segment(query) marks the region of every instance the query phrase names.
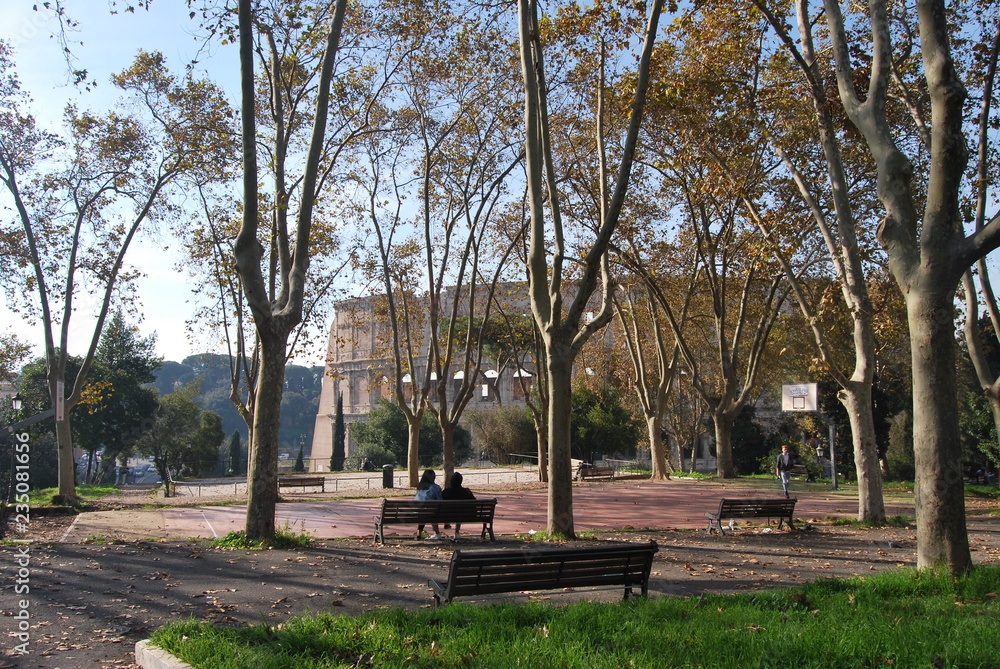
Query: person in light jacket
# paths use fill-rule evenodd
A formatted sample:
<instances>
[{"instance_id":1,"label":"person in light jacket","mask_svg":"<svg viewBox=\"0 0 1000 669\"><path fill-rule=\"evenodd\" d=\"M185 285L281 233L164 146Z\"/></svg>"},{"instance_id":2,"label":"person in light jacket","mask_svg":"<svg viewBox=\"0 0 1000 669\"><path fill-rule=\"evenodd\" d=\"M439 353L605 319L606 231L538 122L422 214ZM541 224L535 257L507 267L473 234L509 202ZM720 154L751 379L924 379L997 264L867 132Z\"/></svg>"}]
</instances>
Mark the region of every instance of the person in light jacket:
<instances>
[{"instance_id":1,"label":"person in light jacket","mask_svg":"<svg viewBox=\"0 0 1000 669\"><path fill-rule=\"evenodd\" d=\"M421 479L417 485L415 499L420 500L428 501L430 500L442 500L442 490L435 482L436 474L433 469L428 469L423 472ZM432 524L433 534L427 537L432 540L441 538L440 531L437 524ZM420 524L417 531L417 539L422 538L422 534L425 526Z\"/></svg>"}]
</instances>

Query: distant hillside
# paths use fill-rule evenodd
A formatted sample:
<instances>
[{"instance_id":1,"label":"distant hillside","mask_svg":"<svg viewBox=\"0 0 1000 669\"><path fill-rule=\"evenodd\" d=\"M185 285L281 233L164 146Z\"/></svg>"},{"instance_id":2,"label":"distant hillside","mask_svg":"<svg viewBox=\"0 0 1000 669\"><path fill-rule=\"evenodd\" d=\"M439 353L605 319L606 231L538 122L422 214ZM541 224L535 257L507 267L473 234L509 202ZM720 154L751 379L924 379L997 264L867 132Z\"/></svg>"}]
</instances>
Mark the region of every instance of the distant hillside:
<instances>
[{"instance_id":1,"label":"distant hillside","mask_svg":"<svg viewBox=\"0 0 1000 669\"><path fill-rule=\"evenodd\" d=\"M197 400L202 409L214 411L222 417L224 430L227 436L238 430L246 444L247 426L230 400L230 360L228 356L213 354L200 354L185 358L183 362L165 361L156 374L156 380L152 385L163 395L196 380L201 381L201 394ZM307 367L290 364L286 369L286 380L281 412L281 423L279 435L281 450L294 456L298 454L298 446L301 439L306 445L306 454L308 458L318 406L323 370L322 366Z\"/></svg>"}]
</instances>

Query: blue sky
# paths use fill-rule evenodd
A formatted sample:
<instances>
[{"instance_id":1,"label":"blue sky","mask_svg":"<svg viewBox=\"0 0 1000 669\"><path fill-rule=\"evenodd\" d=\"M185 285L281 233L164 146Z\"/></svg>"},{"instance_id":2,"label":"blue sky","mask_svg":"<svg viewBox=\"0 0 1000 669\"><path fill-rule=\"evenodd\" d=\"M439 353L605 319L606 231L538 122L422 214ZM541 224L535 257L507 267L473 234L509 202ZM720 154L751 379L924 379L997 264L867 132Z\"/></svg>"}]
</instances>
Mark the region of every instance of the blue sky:
<instances>
[{"instance_id":1,"label":"blue sky","mask_svg":"<svg viewBox=\"0 0 1000 669\"><path fill-rule=\"evenodd\" d=\"M78 90L69 83L66 64L54 35L59 26L49 13L32 11L33 2L25 0L8 1L0 5L0 36L13 44L18 74L24 87L33 97L33 111L40 122L57 128L65 105L71 101L82 108L105 109L114 104L118 92L109 82L109 75L128 66L138 48L161 51L173 70L180 72L185 64L196 56L205 73L233 95L238 88L238 66L235 47L213 47L213 53L198 53L199 44L193 36L198 24L189 19L186 4L181 0L155 0L150 11L111 15L108 0L67 0L68 12L80 24L78 30L70 35L76 68L86 68L98 85L92 92ZM184 276L173 268L178 254L164 248L172 241L167 237L147 236L131 247L127 260L145 273L138 289L144 321L139 326L145 335L156 331L158 338L158 353L167 359L178 361L191 354L216 349L214 343L204 338L190 341L184 326L192 311L190 286ZM42 336L39 327L31 327L2 304L0 308L0 321L29 341L40 342ZM72 354L82 354L89 341L89 328L78 322L70 349Z\"/></svg>"}]
</instances>

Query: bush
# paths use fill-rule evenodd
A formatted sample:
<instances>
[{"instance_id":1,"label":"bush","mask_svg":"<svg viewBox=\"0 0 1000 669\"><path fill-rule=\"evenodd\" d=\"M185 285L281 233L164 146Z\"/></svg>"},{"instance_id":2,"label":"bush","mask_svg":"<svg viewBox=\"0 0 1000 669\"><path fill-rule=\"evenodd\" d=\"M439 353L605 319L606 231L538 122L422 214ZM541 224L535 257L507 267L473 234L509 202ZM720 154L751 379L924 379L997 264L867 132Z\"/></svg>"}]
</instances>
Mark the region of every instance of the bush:
<instances>
[{"instance_id":1,"label":"bush","mask_svg":"<svg viewBox=\"0 0 1000 669\"><path fill-rule=\"evenodd\" d=\"M572 393L572 432L571 445L573 457L591 462L598 455L612 454L628 458L634 457L640 440L644 434L644 425L626 409L619 392L612 386L606 384L596 390L588 386L578 386Z\"/></svg>"},{"instance_id":2,"label":"bush","mask_svg":"<svg viewBox=\"0 0 1000 669\"><path fill-rule=\"evenodd\" d=\"M501 406L494 409L474 409L466 412L466 419L474 434L474 445L484 458L498 464L511 464L516 461L515 454L534 453L536 449L537 437L534 423L525 407Z\"/></svg>"},{"instance_id":3,"label":"bush","mask_svg":"<svg viewBox=\"0 0 1000 669\"><path fill-rule=\"evenodd\" d=\"M353 424L352 433L355 445L350 454L350 462L356 469L367 456L374 464L408 463L408 427L406 417L401 409L391 400L383 399L369 413L367 421ZM443 441L440 427L435 418L429 411L424 411L421 424L419 448L420 467L432 466L442 463ZM472 438L464 427L458 426L455 431L454 440L456 462L468 454Z\"/></svg>"}]
</instances>

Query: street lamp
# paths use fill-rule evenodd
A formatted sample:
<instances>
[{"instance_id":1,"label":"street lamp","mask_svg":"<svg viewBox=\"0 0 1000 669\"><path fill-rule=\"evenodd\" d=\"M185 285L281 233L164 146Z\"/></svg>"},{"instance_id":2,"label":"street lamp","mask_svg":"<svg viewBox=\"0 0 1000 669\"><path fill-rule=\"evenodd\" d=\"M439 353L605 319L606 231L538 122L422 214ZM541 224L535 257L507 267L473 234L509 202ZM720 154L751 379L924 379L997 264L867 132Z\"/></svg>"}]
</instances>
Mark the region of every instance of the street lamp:
<instances>
[{"instance_id":1,"label":"street lamp","mask_svg":"<svg viewBox=\"0 0 1000 669\"><path fill-rule=\"evenodd\" d=\"M12 410L16 412L21 410L22 405L22 399L19 394L15 394L11 399Z\"/></svg>"}]
</instances>

